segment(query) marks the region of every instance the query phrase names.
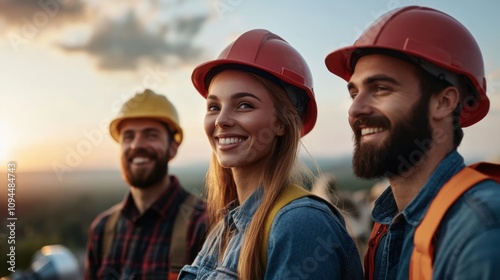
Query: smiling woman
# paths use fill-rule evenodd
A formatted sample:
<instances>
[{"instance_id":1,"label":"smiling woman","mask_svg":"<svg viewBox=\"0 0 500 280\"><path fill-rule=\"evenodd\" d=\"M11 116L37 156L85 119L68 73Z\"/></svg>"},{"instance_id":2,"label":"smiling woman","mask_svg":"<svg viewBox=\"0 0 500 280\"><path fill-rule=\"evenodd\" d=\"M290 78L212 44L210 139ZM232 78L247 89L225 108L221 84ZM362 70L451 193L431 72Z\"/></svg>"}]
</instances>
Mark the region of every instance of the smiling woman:
<instances>
[{"instance_id":1,"label":"smiling woman","mask_svg":"<svg viewBox=\"0 0 500 280\"><path fill-rule=\"evenodd\" d=\"M345 227L344 219L335 207L317 197L313 197L302 187L307 177L296 157L302 137L313 129L317 115L317 106L313 90L312 75L303 56L285 40L268 30L255 29L244 33L222 51L218 58L198 65L193 72L192 80L195 87L206 100L205 131L212 148L212 159L207 173L205 189L207 194L207 215L211 225L206 241L194 262L182 269L178 279L186 280L199 279L291 279L296 272L301 278L318 279L362 279L362 269L357 250ZM336 245L321 246L318 240L328 240ZM327 254L314 259L323 248L329 248ZM294 195L295 190L307 196L298 198ZM314 232L314 238L305 238L309 232ZM282 203L288 197L297 198Z\"/></svg>"}]
</instances>

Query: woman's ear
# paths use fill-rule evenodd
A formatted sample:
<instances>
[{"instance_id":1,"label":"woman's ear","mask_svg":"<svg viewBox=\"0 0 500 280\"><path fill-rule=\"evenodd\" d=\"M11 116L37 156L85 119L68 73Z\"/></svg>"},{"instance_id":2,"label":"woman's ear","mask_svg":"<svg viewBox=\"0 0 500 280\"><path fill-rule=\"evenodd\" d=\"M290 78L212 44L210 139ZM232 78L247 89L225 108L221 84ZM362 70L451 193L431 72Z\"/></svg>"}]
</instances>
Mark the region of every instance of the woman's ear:
<instances>
[{"instance_id":1,"label":"woman's ear","mask_svg":"<svg viewBox=\"0 0 500 280\"><path fill-rule=\"evenodd\" d=\"M444 89L439 93L431 97L430 108L430 117L435 120L442 120L451 117L453 112L458 105L460 101L460 95L459 90L455 87L451 86Z\"/></svg>"},{"instance_id":2,"label":"woman's ear","mask_svg":"<svg viewBox=\"0 0 500 280\"><path fill-rule=\"evenodd\" d=\"M280 122L276 130L276 135L279 136L283 136L285 133L285 125L284 127L283 123Z\"/></svg>"}]
</instances>

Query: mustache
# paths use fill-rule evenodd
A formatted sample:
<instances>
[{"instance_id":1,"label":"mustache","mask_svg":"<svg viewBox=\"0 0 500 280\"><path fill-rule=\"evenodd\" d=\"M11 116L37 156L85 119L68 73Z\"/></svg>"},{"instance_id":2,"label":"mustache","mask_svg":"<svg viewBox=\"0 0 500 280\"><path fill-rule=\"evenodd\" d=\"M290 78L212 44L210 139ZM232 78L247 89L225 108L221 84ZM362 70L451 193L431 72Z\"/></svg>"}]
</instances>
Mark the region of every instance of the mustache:
<instances>
[{"instance_id":1,"label":"mustache","mask_svg":"<svg viewBox=\"0 0 500 280\"><path fill-rule=\"evenodd\" d=\"M351 126L354 132L356 140L357 139L361 136L361 127L372 126L380 127L388 129L391 127L391 123L387 117L383 116L377 116L373 117L366 117L356 118L353 122Z\"/></svg>"},{"instance_id":2,"label":"mustache","mask_svg":"<svg viewBox=\"0 0 500 280\"><path fill-rule=\"evenodd\" d=\"M155 158L156 156L155 152L151 149L147 148L138 148L134 149L128 149L125 153L125 158L128 162L129 161L138 156L148 157L151 158Z\"/></svg>"}]
</instances>

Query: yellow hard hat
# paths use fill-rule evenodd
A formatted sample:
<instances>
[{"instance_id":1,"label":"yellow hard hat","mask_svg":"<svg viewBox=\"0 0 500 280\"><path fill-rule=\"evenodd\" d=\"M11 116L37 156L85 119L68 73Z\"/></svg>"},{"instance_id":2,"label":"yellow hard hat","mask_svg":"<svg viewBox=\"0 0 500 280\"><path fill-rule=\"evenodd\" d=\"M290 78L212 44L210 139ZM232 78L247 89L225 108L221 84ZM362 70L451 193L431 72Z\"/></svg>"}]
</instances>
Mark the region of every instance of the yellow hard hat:
<instances>
[{"instance_id":1,"label":"yellow hard hat","mask_svg":"<svg viewBox=\"0 0 500 280\"><path fill-rule=\"evenodd\" d=\"M157 94L151 90L147 89L144 92L135 94L135 96L124 103L119 112L117 117L111 122L109 127L111 136L115 141L119 142L119 127L121 122L126 119L137 118L149 118L156 119L164 123L175 133L174 139L179 145L183 139L183 133L181 128L179 125L179 118L176 110L172 103L163 95Z\"/></svg>"}]
</instances>

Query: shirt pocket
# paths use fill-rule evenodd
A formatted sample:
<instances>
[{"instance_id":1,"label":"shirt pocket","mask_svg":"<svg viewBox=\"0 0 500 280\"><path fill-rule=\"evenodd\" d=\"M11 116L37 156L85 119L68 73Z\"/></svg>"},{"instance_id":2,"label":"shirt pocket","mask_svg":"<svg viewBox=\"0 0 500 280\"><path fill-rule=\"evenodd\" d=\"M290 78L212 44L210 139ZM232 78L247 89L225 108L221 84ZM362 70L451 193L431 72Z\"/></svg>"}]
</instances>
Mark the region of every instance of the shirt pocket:
<instances>
[{"instance_id":1,"label":"shirt pocket","mask_svg":"<svg viewBox=\"0 0 500 280\"><path fill-rule=\"evenodd\" d=\"M219 267L212 273L211 277L210 277L206 279L215 280L231 280L238 279L238 275L237 272L225 267Z\"/></svg>"},{"instance_id":2,"label":"shirt pocket","mask_svg":"<svg viewBox=\"0 0 500 280\"><path fill-rule=\"evenodd\" d=\"M198 270L196 267L185 265L181 270L179 274L178 279L183 280L192 280L196 279L196 277Z\"/></svg>"},{"instance_id":3,"label":"shirt pocket","mask_svg":"<svg viewBox=\"0 0 500 280\"><path fill-rule=\"evenodd\" d=\"M198 268L191 266L186 265L182 269L179 275L178 279L183 280L231 280L238 279L238 274L232 270L222 267L220 267L215 270L210 271L205 268Z\"/></svg>"}]
</instances>

